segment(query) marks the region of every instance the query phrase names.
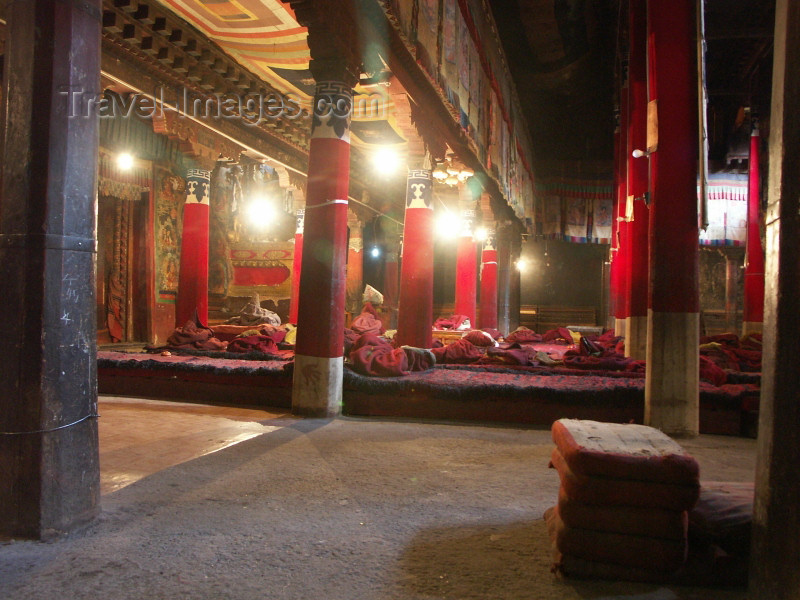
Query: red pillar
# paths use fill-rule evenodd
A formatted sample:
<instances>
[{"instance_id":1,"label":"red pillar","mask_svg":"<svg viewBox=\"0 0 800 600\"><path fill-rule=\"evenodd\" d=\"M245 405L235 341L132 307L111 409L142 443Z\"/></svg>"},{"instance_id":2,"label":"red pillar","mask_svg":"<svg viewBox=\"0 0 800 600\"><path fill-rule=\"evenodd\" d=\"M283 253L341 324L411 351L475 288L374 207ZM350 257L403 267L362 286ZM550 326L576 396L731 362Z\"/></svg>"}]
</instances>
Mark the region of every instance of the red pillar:
<instances>
[{"instance_id":1,"label":"red pillar","mask_svg":"<svg viewBox=\"0 0 800 600\"><path fill-rule=\"evenodd\" d=\"M396 338L398 344L427 348L432 347L433 303L433 243L434 227L432 193L433 182L430 170L421 169L408 171L401 269L401 280L399 298L398 328Z\"/></svg>"},{"instance_id":2,"label":"red pillar","mask_svg":"<svg viewBox=\"0 0 800 600\"><path fill-rule=\"evenodd\" d=\"M304 221L305 209L298 209L296 212L296 230L294 238L294 249L292 275L289 322L296 325L298 321L300 283L302 268L303 236L304 232Z\"/></svg>"},{"instance_id":3,"label":"red pillar","mask_svg":"<svg viewBox=\"0 0 800 600\"><path fill-rule=\"evenodd\" d=\"M316 417L335 416L341 411L343 364L345 287L346 283L345 264L347 252L347 217L349 180L350 138L349 128L352 103L352 85L340 81L317 81L315 95L310 146L298 315L298 329L292 391L293 413Z\"/></svg>"},{"instance_id":4,"label":"red pillar","mask_svg":"<svg viewBox=\"0 0 800 600\"><path fill-rule=\"evenodd\" d=\"M186 200L184 205L178 289L176 308L176 326L182 326L188 321L193 321L196 313L201 322L206 324L208 319L208 268L209 246L209 206L210 172L202 169L190 169L187 174L186 185Z\"/></svg>"},{"instance_id":5,"label":"red pillar","mask_svg":"<svg viewBox=\"0 0 800 600\"><path fill-rule=\"evenodd\" d=\"M498 319L497 267L496 233L492 230L488 236L482 251L480 309L478 327L484 329L488 328L497 329Z\"/></svg>"},{"instance_id":6,"label":"red pillar","mask_svg":"<svg viewBox=\"0 0 800 600\"><path fill-rule=\"evenodd\" d=\"M648 247L649 209L647 205L648 181L648 160L645 156L633 157L634 150L646 151L647 144L647 0L629 0L629 124L627 134L627 200L633 204L633 220L628 224L629 250L629 262L627 288L627 305L625 354L641 361L646 357L649 259Z\"/></svg>"},{"instance_id":7,"label":"red pillar","mask_svg":"<svg viewBox=\"0 0 800 600\"><path fill-rule=\"evenodd\" d=\"M629 314L629 297L627 293L629 277L630 259L630 242L627 218L627 155L627 145L629 121L628 65L626 53L621 67L620 116L620 125L619 142L616 158L617 163L616 184L616 234L617 252L614 258L616 285L616 299L613 303L615 307L615 334L619 336L626 336L625 328Z\"/></svg>"},{"instance_id":8,"label":"red pillar","mask_svg":"<svg viewBox=\"0 0 800 600\"><path fill-rule=\"evenodd\" d=\"M698 128L696 52L695 38L696 6L695 0L648 0L650 97L657 102L658 144L651 156L652 199L650 217L650 287L647 356L645 423L661 429L671 435L697 435L699 426L699 300L698 277L699 248L697 206Z\"/></svg>"},{"instance_id":9,"label":"red pillar","mask_svg":"<svg viewBox=\"0 0 800 600\"><path fill-rule=\"evenodd\" d=\"M748 188L748 213L746 250L744 274L744 299L742 333L761 332L763 327L764 311L764 288L765 284L764 253L761 242L760 227L760 185L759 156L760 136L757 123L752 131L750 148Z\"/></svg>"},{"instance_id":10,"label":"red pillar","mask_svg":"<svg viewBox=\"0 0 800 600\"><path fill-rule=\"evenodd\" d=\"M456 271L455 305L454 314L468 316L471 327L476 328L477 284L476 246L473 236L473 228L475 216L475 210L462 210L462 228L458 239Z\"/></svg>"}]
</instances>

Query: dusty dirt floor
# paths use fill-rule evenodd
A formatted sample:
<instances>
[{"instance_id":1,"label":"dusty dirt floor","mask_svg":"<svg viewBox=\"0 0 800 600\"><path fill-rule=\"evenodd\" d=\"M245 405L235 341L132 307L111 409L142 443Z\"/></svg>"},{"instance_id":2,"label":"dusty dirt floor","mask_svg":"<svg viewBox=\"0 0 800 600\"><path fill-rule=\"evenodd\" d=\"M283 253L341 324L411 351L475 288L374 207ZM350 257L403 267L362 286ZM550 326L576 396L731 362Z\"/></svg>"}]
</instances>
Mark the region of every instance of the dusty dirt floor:
<instances>
[{"instance_id":1,"label":"dusty dirt floor","mask_svg":"<svg viewBox=\"0 0 800 600\"><path fill-rule=\"evenodd\" d=\"M99 518L85 530L50 543L0 541L0 598L7 600L38 599L165 599L342 600L513 599L742 600L748 596L743 589L725 590L562 579L551 574L551 549L541 514L557 501L558 476L547 466L552 444L548 429L354 419L308 420L270 415L252 426L239 442L229 446L207 433L215 451L129 482L109 476ZM699 460L703 480L752 481L756 440L706 435L680 442ZM124 444L112 447L106 432L106 455L125 456Z\"/></svg>"}]
</instances>

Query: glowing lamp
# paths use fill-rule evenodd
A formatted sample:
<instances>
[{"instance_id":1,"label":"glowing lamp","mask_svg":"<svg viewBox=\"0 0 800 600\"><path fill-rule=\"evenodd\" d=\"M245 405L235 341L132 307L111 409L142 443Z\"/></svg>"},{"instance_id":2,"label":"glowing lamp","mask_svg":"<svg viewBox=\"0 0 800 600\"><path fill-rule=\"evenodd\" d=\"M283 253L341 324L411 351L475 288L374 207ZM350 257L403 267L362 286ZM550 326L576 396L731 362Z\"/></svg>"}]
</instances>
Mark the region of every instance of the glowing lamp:
<instances>
[{"instance_id":1,"label":"glowing lamp","mask_svg":"<svg viewBox=\"0 0 800 600\"><path fill-rule=\"evenodd\" d=\"M261 196L250 201L247 210L247 214L253 226L260 229L267 227L270 223L276 219L277 213L273 203Z\"/></svg>"},{"instance_id":2,"label":"glowing lamp","mask_svg":"<svg viewBox=\"0 0 800 600\"><path fill-rule=\"evenodd\" d=\"M129 171L134 165L134 157L129 153L120 153L117 158L117 165L120 171Z\"/></svg>"}]
</instances>

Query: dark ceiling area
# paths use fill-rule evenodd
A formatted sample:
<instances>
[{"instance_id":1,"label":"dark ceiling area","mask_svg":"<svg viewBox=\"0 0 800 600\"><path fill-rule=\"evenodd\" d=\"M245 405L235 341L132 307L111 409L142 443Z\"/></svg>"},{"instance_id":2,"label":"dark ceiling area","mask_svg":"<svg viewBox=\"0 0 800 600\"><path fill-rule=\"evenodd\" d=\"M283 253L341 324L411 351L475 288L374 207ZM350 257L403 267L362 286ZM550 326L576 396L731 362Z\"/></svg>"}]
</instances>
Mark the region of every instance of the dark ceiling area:
<instances>
[{"instance_id":1,"label":"dark ceiling area","mask_svg":"<svg viewBox=\"0 0 800 600\"><path fill-rule=\"evenodd\" d=\"M614 115L617 63L621 52L618 31L627 25L628 0L489 0L533 139L537 171L544 174L559 162L612 164ZM743 139L748 141L750 128L749 119L750 109L761 118L763 133L768 120L771 85L774 0L705 0L706 74L708 101L709 158L713 168L725 168L727 157Z\"/></svg>"}]
</instances>

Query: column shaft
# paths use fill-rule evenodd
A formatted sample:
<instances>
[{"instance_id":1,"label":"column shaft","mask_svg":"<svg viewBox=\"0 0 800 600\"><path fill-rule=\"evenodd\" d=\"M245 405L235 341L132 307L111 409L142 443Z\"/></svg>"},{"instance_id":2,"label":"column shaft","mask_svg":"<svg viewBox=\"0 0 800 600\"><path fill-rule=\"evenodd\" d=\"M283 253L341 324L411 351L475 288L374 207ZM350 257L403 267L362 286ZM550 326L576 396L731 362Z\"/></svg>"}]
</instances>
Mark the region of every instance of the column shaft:
<instances>
[{"instance_id":1,"label":"column shaft","mask_svg":"<svg viewBox=\"0 0 800 600\"><path fill-rule=\"evenodd\" d=\"M748 211L746 253L744 276L744 299L742 332L743 336L751 332L761 332L764 318L764 288L765 284L764 265L764 254L761 242L760 221L760 172L759 157L760 137L758 127L752 131L750 147L748 187Z\"/></svg>"},{"instance_id":2,"label":"column shaft","mask_svg":"<svg viewBox=\"0 0 800 600\"><path fill-rule=\"evenodd\" d=\"M800 136L800 71L800 4L792 0L777 0L774 45L773 85L770 115L768 201L766 216L766 283L764 325L764 344L758 438L758 454L751 548L750 597L762 600L793 600L800 597L800 528L800 479L797 475L797 467L800 462L800 403L797 398L800 387L800 346L797 342L797 333L800 329L800 312L797 305L800 292L800 148L797 141Z\"/></svg>"},{"instance_id":3,"label":"column shaft","mask_svg":"<svg viewBox=\"0 0 800 600\"><path fill-rule=\"evenodd\" d=\"M471 327L476 327L477 290L477 265L476 246L472 231L475 214L474 210L464 210L462 214L462 230L458 239L457 246L455 296L454 312L459 315L463 315L469 318Z\"/></svg>"},{"instance_id":4,"label":"column shaft","mask_svg":"<svg viewBox=\"0 0 800 600\"><path fill-rule=\"evenodd\" d=\"M99 474L97 416L95 289L98 123L91 103L99 97L101 1L66 2L54 0L28 0L8 3L3 91L4 108L3 187L0 208L0 269L6 318L0 319L0 334L6 345L0 379L0 537L46 539L71 530L94 518L99 508Z\"/></svg>"},{"instance_id":5,"label":"column shaft","mask_svg":"<svg viewBox=\"0 0 800 600\"><path fill-rule=\"evenodd\" d=\"M657 101L658 137L657 150L651 154L652 201L650 211L650 287L647 356L645 422L672 435L697 435L699 427L699 301L698 278L699 245L697 217L697 185L698 131L695 28L696 4L695 0L649 0L648 5L649 31L650 99Z\"/></svg>"},{"instance_id":6,"label":"column shaft","mask_svg":"<svg viewBox=\"0 0 800 600\"><path fill-rule=\"evenodd\" d=\"M627 283L627 304L625 352L627 356L642 360L646 357L648 284L649 267L648 250L649 209L646 203L648 188L648 159L644 157L633 157L633 150L647 150L647 0L629 0L629 119L627 153L627 190L628 200L633 206L633 219L628 225L629 249L629 275Z\"/></svg>"},{"instance_id":7,"label":"column shaft","mask_svg":"<svg viewBox=\"0 0 800 600\"><path fill-rule=\"evenodd\" d=\"M399 304L398 327L396 338L398 344L427 348L432 346L433 304L433 246L434 226L432 196L433 181L430 170L409 170L407 188L401 268L401 281L399 295Z\"/></svg>"},{"instance_id":8,"label":"column shaft","mask_svg":"<svg viewBox=\"0 0 800 600\"><path fill-rule=\"evenodd\" d=\"M482 251L481 285L480 302L480 313L477 326L481 328L497 329L498 321L498 292L497 288L498 274L497 254L495 236L492 231Z\"/></svg>"},{"instance_id":9,"label":"column shaft","mask_svg":"<svg viewBox=\"0 0 800 600\"><path fill-rule=\"evenodd\" d=\"M303 238L304 234L304 221L305 209L298 209L296 212L296 230L294 238L294 248L290 305L289 318L289 322L296 325L298 321L300 284L302 269Z\"/></svg>"},{"instance_id":10,"label":"column shaft","mask_svg":"<svg viewBox=\"0 0 800 600\"><path fill-rule=\"evenodd\" d=\"M210 171L193 169L187 173L186 186L186 200L184 206L178 290L176 305L176 326L183 326L187 321L195 319L195 312L202 323L206 324L208 319L208 269L209 247L209 211Z\"/></svg>"},{"instance_id":11,"label":"column shaft","mask_svg":"<svg viewBox=\"0 0 800 600\"><path fill-rule=\"evenodd\" d=\"M350 149L349 126L352 103L352 87L338 81L317 81L315 94L312 135L310 144L308 177L298 315L298 330L293 381L292 407L294 413L317 417L336 416L341 410L344 328L344 312L346 279L345 266L347 251L347 219Z\"/></svg>"}]
</instances>

